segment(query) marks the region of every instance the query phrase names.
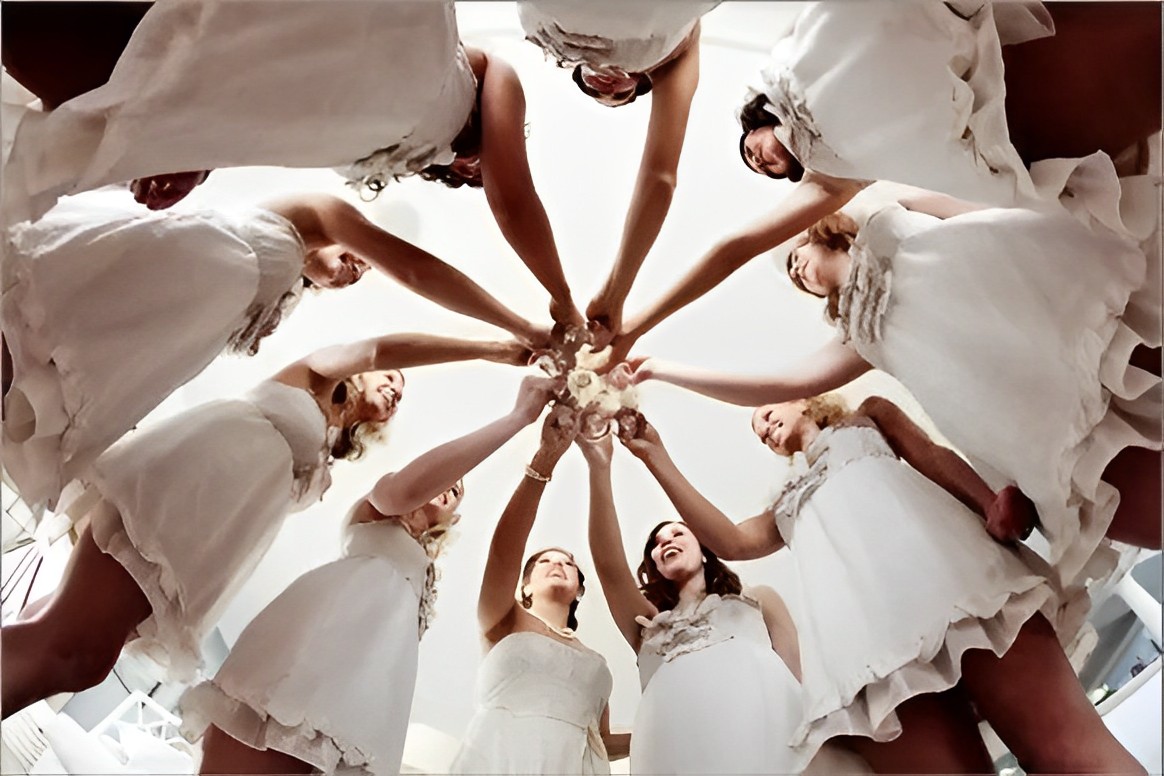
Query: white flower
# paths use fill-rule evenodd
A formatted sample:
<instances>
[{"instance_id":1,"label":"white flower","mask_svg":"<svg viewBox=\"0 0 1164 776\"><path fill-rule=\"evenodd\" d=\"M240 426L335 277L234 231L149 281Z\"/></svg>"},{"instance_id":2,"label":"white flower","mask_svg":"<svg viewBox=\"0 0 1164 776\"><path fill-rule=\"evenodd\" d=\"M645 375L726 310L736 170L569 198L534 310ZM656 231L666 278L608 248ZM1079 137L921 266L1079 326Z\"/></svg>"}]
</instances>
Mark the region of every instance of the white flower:
<instances>
[{"instance_id":1,"label":"white flower","mask_svg":"<svg viewBox=\"0 0 1164 776\"><path fill-rule=\"evenodd\" d=\"M593 351L592 345L584 344L578 350L576 356L576 364L578 368L593 370L601 366L607 361L611 347L608 346L598 351Z\"/></svg>"},{"instance_id":2,"label":"white flower","mask_svg":"<svg viewBox=\"0 0 1164 776\"><path fill-rule=\"evenodd\" d=\"M570 372L567 378L567 387L571 396L575 399L578 407L583 408L588 406L602 393L604 386L598 375L589 369L578 368Z\"/></svg>"}]
</instances>

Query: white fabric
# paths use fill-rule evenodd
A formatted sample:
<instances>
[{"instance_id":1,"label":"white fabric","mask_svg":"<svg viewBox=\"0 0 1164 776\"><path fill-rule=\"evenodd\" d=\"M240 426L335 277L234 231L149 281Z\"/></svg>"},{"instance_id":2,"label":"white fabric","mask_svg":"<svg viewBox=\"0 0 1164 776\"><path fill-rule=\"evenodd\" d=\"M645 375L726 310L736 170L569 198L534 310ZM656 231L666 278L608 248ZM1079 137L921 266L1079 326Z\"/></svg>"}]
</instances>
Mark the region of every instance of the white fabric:
<instances>
[{"instance_id":1,"label":"white fabric","mask_svg":"<svg viewBox=\"0 0 1164 776\"><path fill-rule=\"evenodd\" d=\"M50 113L29 112L19 128L4 176L5 210L9 223L40 216L60 195L162 173L240 166L335 167L347 165L393 145L392 168L415 170L451 153L449 145L467 121L475 99L475 81L459 44L451 0L331 0L325 3L279 0L162 0L143 17L106 84L65 103Z\"/></svg>"},{"instance_id":2,"label":"white fabric","mask_svg":"<svg viewBox=\"0 0 1164 776\"><path fill-rule=\"evenodd\" d=\"M270 546L288 511L308 505L294 499L307 482L325 482L318 471L327 467L326 422L313 397L305 391L274 382L262 383L251 399L207 403L129 436L109 449L95 463L86 479L103 499L92 516L92 534L99 548L114 557L133 577L151 604L153 614L138 627L138 637L128 647L151 658L175 681L191 681L201 663L200 644Z\"/></svg>"},{"instance_id":3,"label":"white fabric","mask_svg":"<svg viewBox=\"0 0 1164 776\"><path fill-rule=\"evenodd\" d=\"M1129 356L1137 343L1159 344L1160 285L1145 284L1147 261L1138 245L1097 229L1088 229L1066 214L1043 214L1018 209L978 211L942 221L894 206L875 213L858 235L850 277L858 280L842 289L840 331L866 360L900 380L947 438L970 459L994 489L1015 482L1035 503L1063 584L1102 577L1115 554L1099 545L1114 513L1119 494L1099 478L1109 461L1126 445L1160 449L1161 386L1159 377L1128 365ZM1140 303L1157 313L1123 317L1131 293L1140 289Z\"/></svg>"},{"instance_id":4,"label":"white fabric","mask_svg":"<svg viewBox=\"0 0 1164 776\"><path fill-rule=\"evenodd\" d=\"M54 502L63 488L107 448L182 384L194 377L227 346L234 334L286 307L284 296L298 284L303 269L304 245L289 221L268 211L248 207L234 212L152 212L103 191L66 199L36 224L23 223L10 230L5 265L7 285L0 303L0 317L14 364L14 385L7 401L3 462L26 503ZM16 428L35 414L35 428L29 432Z\"/></svg>"},{"instance_id":5,"label":"white fabric","mask_svg":"<svg viewBox=\"0 0 1164 776\"><path fill-rule=\"evenodd\" d=\"M638 774L789 774L802 772L805 761L788 744L801 716L801 688L781 658L775 653L759 606L749 598L708 595L692 611L662 611L644 627L638 663L643 692L636 714L631 742L631 772Z\"/></svg>"},{"instance_id":6,"label":"white fabric","mask_svg":"<svg viewBox=\"0 0 1164 776\"><path fill-rule=\"evenodd\" d=\"M874 426L857 424L824 429L806 453L794 456L792 480L773 508L777 525L789 548L802 598L798 622L805 715L792 741L804 756L812 755L824 741L838 735L861 735L885 742L901 734L895 708L912 696L946 690L960 681L960 657L967 649L989 649L1000 656L1009 648L1023 623L1043 607L1054 607L1050 586L1027 566L1016 551L992 541L979 516L895 456ZM797 486L807 475L809 486Z\"/></svg>"},{"instance_id":7,"label":"white fabric","mask_svg":"<svg viewBox=\"0 0 1164 776\"><path fill-rule=\"evenodd\" d=\"M516 632L504 638L491 649L479 666L476 691L478 710L470 722L461 748L450 770L456 774L610 774L610 768L598 729L600 716L609 699L613 681L604 657L576 642L569 644L532 632Z\"/></svg>"},{"instance_id":8,"label":"white fabric","mask_svg":"<svg viewBox=\"0 0 1164 776\"><path fill-rule=\"evenodd\" d=\"M399 773L416 675L418 654L417 618L430 560L413 538L396 522L349 524L344 557L302 575L255 617L239 637L215 678L188 691L181 701L184 735L195 741L210 723L253 748L278 750L312 764L322 772L382 776Z\"/></svg>"},{"instance_id":9,"label":"white fabric","mask_svg":"<svg viewBox=\"0 0 1164 776\"><path fill-rule=\"evenodd\" d=\"M772 103L766 108L781 120L776 136L807 169L842 178L892 181L914 185L974 201L1006 206L1036 201L1037 195L1029 174L1010 141L1006 122L1001 47L991 4L979 2L944 3L933 0L871 0L867 2L825 2L813 4L800 15L792 33L778 42L762 74L763 90ZM1003 15L1016 29L1004 29L1010 41L1050 34L1050 20L1036 8L1022 15L1012 8Z\"/></svg>"},{"instance_id":10,"label":"white fabric","mask_svg":"<svg viewBox=\"0 0 1164 776\"><path fill-rule=\"evenodd\" d=\"M527 39L539 46L551 57L564 64L587 63L594 66L616 66L627 72L644 72L668 58L687 37L701 17L719 4L720 0L595 0L518 0L517 5L520 20Z\"/></svg>"}]
</instances>

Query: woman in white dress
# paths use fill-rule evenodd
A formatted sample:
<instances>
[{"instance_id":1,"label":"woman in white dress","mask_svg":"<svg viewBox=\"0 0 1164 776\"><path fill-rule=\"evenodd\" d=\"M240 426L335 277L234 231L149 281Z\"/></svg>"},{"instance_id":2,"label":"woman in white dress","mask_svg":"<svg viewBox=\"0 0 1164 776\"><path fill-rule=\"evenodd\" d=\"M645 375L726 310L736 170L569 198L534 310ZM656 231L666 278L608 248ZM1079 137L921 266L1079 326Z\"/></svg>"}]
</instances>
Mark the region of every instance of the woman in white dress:
<instances>
[{"instance_id":1,"label":"woman in white dress","mask_svg":"<svg viewBox=\"0 0 1164 776\"><path fill-rule=\"evenodd\" d=\"M526 377L512 412L478 430L426 452L395 473L384 475L352 509L346 522L344 557L302 575L256 616L239 637L216 677L186 692L181 702L184 734L192 740L203 738L201 774L338 772L363 776L386 776L399 773L416 673L419 642L434 611L436 561L446 531L459 520L456 512L465 491L461 478L536 418L554 393L548 378Z\"/></svg>"},{"instance_id":2,"label":"woman in white dress","mask_svg":"<svg viewBox=\"0 0 1164 776\"><path fill-rule=\"evenodd\" d=\"M719 240L676 285L627 322L614 341L610 364L624 360L636 341L668 317L708 292L751 259L776 247L842 207L873 180L891 180L995 205L1069 210L1086 223L1096 220L1119 232L1132 230L1112 216L1128 198L1110 158L1140 139L1160 126L1160 7L1081 5L1065 22L1071 33L1060 42L1045 43L1064 5L1052 3L1050 16L1042 4L879 0L867 3L818 2L804 9L792 33L778 44L764 76L765 90L743 108L740 154L751 171L798 182L773 212ZM1023 79L1023 146L1055 156L1069 149L1084 158L1044 159L1028 172L1008 135L1009 99L1002 43L1008 50L1037 45L1036 56L1014 58L1017 79ZM1143 240L1160 222L1152 182L1147 181L1151 224L1135 238Z\"/></svg>"},{"instance_id":3,"label":"woman in white dress","mask_svg":"<svg viewBox=\"0 0 1164 776\"><path fill-rule=\"evenodd\" d=\"M269 547L288 512L316 501L329 483L328 468L332 459L358 457L370 432L390 419L404 388L398 368L479 358L521 364L528 355L518 345L468 341L417 334L399 334L321 349L287 367L259 385L248 399L210 402L131 435L105 452L82 478L88 489L68 511L87 520L53 600L32 619L4 627L2 706L5 716L54 693L87 689L105 679L127 642L159 663L173 680L190 681L201 662L200 644Z\"/></svg>"},{"instance_id":4,"label":"woman in white dress","mask_svg":"<svg viewBox=\"0 0 1164 776\"><path fill-rule=\"evenodd\" d=\"M838 335L814 354L771 377L744 377L700 372L647 361L637 375L671 382L715 398L746 406L802 398L842 386L875 366L901 381L947 438L966 455L994 489L1015 483L1036 505L1060 579L1066 586L1104 577L1114 565L1115 553L1101 540L1106 536L1140 546L1159 548L1161 413L1161 377L1135 365L1133 350L1160 347L1160 288L1148 275L1146 255L1131 242L1087 228L1065 214L1043 214L1021 209L978 209L970 206L945 220L894 205L876 212L859 232L851 219L836 214L807 232L790 255L789 271L796 286L829 299L827 315ZM931 203L920 197L913 206L938 205L949 215L957 202L945 197Z\"/></svg>"},{"instance_id":5,"label":"woman in white dress","mask_svg":"<svg viewBox=\"0 0 1164 776\"><path fill-rule=\"evenodd\" d=\"M607 705L613 682L604 658L577 640L575 611L584 592L584 578L570 552L551 547L532 554L519 570L519 564L545 487L557 463L578 432L579 420L575 410L560 404L554 407L543 425L541 445L500 518L491 543L478 606L478 618L487 652L479 668L476 693L478 706L450 772L459 774L609 774L609 758L626 756L629 734L610 734ZM514 599L514 589L520 589L520 602Z\"/></svg>"},{"instance_id":6,"label":"woman in white dress","mask_svg":"<svg viewBox=\"0 0 1164 776\"><path fill-rule=\"evenodd\" d=\"M650 531L636 581L624 556L610 477L612 441L609 435L597 442L578 440L588 463L590 475L590 547L603 592L620 632L637 655L643 694L637 709L630 752L632 774L788 774L802 772L805 762L788 744L801 717L797 632L781 596L769 587L744 589L737 575L726 566L679 521L665 521Z\"/></svg>"},{"instance_id":7,"label":"woman in white dress","mask_svg":"<svg viewBox=\"0 0 1164 776\"><path fill-rule=\"evenodd\" d=\"M11 229L4 270L7 280L0 305L5 347L12 355L12 385L5 385L3 464L26 503L55 505L61 490L124 433L223 351L252 354L298 301L303 287L342 288L355 282L372 266L439 304L506 329L533 345L541 343L545 333L515 314L455 268L370 223L355 207L334 196L313 194L284 197L252 208L153 214L106 192L92 192L61 202L41 220Z\"/></svg>"},{"instance_id":8,"label":"woman in white dress","mask_svg":"<svg viewBox=\"0 0 1164 776\"><path fill-rule=\"evenodd\" d=\"M993 491L954 452L937 446L892 403L874 396L850 416L837 398L824 398L759 408L752 425L770 450L793 457L791 475L771 509L737 525L703 497L676 467L654 429L644 422L626 444L656 478L699 541L725 559L763 558L787 545L791 552L802 598L797 609L804 713L790 744L806 756L834 737L859 752L877 772L983 773L993 771L970 705L991 725L1028 773L1144 773L1107 729L1083 691L1044 612L1057 606L1051 587L1016 550L994 541L983 528L982 516L1011 502Z\"/></svg>"},{"instance_id":9,"label":"woman in white dress","mask_svg":"<svg viewBox=\"0 0 1164 776\"><path fill-rule=\"evenodd\" d=\"M587 307L587 316L601 336L594 343L601 348L621 327L622 303L636 274L659 234L672 202L692 102L699 80L700 18L719 4L719 0L650 0L630 3L608 0L579 3L568 0L519 0L517 8L526 37L561 67L573 67L573 80L586 95L609 107L627 105L643 94L651 93L650 115L642 157L613 268L603 287Z\"/></svg>"}]
</instances>

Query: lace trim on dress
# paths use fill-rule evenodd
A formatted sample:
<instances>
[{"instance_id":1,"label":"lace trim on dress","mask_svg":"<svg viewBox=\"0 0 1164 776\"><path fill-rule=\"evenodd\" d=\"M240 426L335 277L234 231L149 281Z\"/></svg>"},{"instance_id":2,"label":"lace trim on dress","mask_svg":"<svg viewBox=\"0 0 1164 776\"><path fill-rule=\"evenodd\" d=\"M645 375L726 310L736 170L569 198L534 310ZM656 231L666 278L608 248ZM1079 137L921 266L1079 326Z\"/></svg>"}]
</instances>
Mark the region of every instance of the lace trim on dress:
<instances>
[{"instance_id":1,"label":"lace trim on dress","mask_svg":"<svg viewBox=\"0 0 1164 776\"><path fill-rule=\"evenodd\" d=\"M863 234L859 233L850 251L851 263L849 278L840 290L837 306L837 316L830 321L835 325L844 343L872 344L882 338L882 321L890 299L892 283L892 271L889 258L873 251L862 239Z\"/></svg>"},{"instance_id":2,"label":"lace trim on dress","mask_svg":"<svg viewBox=\"0 0 1164 776\"><path fill-rule=\"evenodd\" d=\"M254 302L247 308L244 324L230 334L227 345L228 352L250 355L257 354L261 341L274 332L284 318L292 312L298 304L302 296L303 284L297 284L274 301L267 303Z\"/></svg>"},{"instance_id":3,"label":"lace trim on dress","mask_svg":"<svg viewBox=\"0 0 1164 776\"><path fill-rule=\"evenodd\" d=\"M759 610L759 603L747 596L710 594L697 604L694 609L681 611L673 609L660 612L653 618L649 619L640 615L635 620L643 627L642 640L644 645L650 642L650 646L658 652L664 662L670 662L681 656L713 646L733 638L731 634L714 628L710 620L712 614L722 601L731 599L743 601Z\"/></svg>"},{"instance_id":4,"label":"lace trim on dress","mask_svg":"<svg viewBox=\"0 0 1164 776\"><path fill-rule=\"evenodd\" d=\"M816 455L810 464L805 453L797 452L791 458L788 477L780 493L775 499L771 508L778 530L786 545L792 546L795 523L802 505L824 482L828 473L828 463L826 455Z\"/></svg>"},{"instance_id":5,"label":"lace trim on dress","mask_svg":"<svg viewBox=\"0 0 1164 776\"><path fill-rule=\"evenodd\" d=\"M800 164L807 168L829 167L831 163L839 163L841 159L834 149L826 142L808 106L808 102L804 92L793 83L789 70L783 68L776 71L769 70L765 75L766 88L765 93L769 101L763 108L780 120L774 131L781 142ZM749 100L762 92L749 90Z\"/></svg>"}]
</instances>

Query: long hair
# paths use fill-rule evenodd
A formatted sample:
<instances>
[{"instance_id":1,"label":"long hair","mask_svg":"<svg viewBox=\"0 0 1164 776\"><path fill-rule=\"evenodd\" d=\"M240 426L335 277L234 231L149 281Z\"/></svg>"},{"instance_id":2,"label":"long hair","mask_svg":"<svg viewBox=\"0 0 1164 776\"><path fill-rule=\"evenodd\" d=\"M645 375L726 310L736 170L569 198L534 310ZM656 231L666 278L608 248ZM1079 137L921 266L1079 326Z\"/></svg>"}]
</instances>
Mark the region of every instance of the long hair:
<instances>
[{"instance_id":1,"label":"long hair","mask_svg":"<svg viewBox=\"0 0 1164 776\"><path fill-rule=\"evenodd\" d=\"M339 429L338 435L331 448L331 454L334 459L353 461L360 459L365 453L368 444L379 440L389 421L376 422L363 420L357 420L350 423L345 423ZM347 377L333 388L332 404L346 404L359 393L351 377Z\"/></svg>"},{"instance_id":2,"label":"long hair","mask_svg":"<svg viewBox=\"0 0 1164 776\"><path fill-rule=\"evenodd\" d=\"M523 567L521 579L522 590L520 601L523 608L529 609L532 605L532 597L527 595L524 591L524 587L529 581L535 563L544 554L551 551L557 551L569 557L575 564L579 588L578 594L569 606L567 621L567 627L575 631L578 627L576 612L581 598L585 592L585 578L582 570L578 567L574 555L565 549L558 547L547 547L532 554L526 561Z\"/></svg>"},{"instance_id":3,"label":"long hair","mask_svg":"<svg viewBox=\"0 0 1164 776\"><path fill-rule=\"evenodd\" d=\"M804 293L826 299L829 318L834 320L838 315L840 289L835 289L824 298L806 288L799 277L793 273L794 257L797 249L807 244L817 244L829 249L847 252L851 249L859 230L856 221L846 214L838 212L824 217L811 226L797 242L795 247L787 255L786 270L794 286Z\"/></svg>"},{"instance_id":4,"label":"long hair","mask_svg":"<svg viewBox=\"0 0 1164 776\"><path fill-rule=\"evenodd\" d=\"M660 611L672 610L679 603L679 589L677 585L663 576L657 567L651 554L657 543L657 535L664 526L681 521L668 520L661 522L652 529L643 550L643 559L637 570L637 578L644 597ZM703 572L706 591L708 594L737 595L742 592L742 584L738 576L719 559L711 549L701 543L700 548L704 559Z\"/></svg>"}]
</instances>

